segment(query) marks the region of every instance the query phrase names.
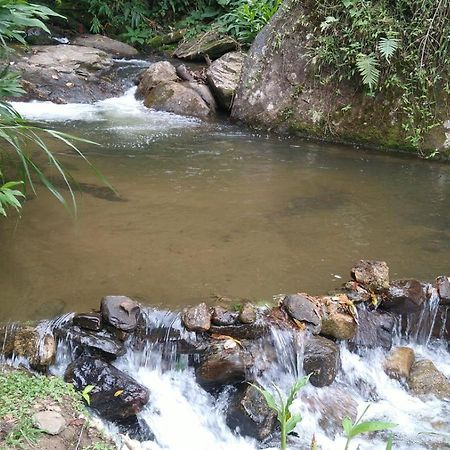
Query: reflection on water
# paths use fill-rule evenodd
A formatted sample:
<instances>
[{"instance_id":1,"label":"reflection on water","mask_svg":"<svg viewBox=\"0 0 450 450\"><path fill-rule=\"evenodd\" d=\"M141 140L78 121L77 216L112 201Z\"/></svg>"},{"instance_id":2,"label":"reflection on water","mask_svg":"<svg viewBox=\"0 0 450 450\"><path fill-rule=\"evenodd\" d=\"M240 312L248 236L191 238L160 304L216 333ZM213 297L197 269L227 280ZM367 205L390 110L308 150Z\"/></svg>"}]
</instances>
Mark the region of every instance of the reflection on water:
<instances>
[{"instance_id":1,"label":"reflection on water","mask_svg":"<svg viewBox=\"0 0 450 450\"><path fill-rule=\"evenodd\" d=\"M222 124L209 124L168 114L149 111L133 100L131 91L122 98L108 100L95 105L63 105L60 110L43 114L44 106L36 104L17 105L26 116L41 120L59 120L57 128L98 141L100 146L81 144L83 149L114 185L123 201L111 201L82 160L68 153L61 156L81 184L78 219L74 223L65 210L42 189L37 198L26 202L21 220L8 219L0 224L0 237L2 244L0 318L25 319L48 316L68 310L87 310L96 306L101 295L121 293L137 297L148 304L178 307L215 295L263 300L277 293L303 290L322 294L341 283L335 274L346 278L353 261L362 258L381 258L389 262L393 277L413 276L427 281L449 269L450 215L450 167L444 164L428 163L407 158L291 139L260 137Z\"/></svg>"}]
</instances>

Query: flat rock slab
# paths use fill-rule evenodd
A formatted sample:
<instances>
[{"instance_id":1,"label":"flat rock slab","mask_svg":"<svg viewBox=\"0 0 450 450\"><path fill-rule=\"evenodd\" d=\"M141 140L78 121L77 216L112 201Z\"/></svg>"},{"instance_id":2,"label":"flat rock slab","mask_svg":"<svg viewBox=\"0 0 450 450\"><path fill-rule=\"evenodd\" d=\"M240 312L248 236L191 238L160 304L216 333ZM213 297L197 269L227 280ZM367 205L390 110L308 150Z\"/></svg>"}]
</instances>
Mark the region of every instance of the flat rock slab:
<instances>
[{"instance_id":1,"label":"flat rock slab","mask_svg":"<svg viewBox=\"0 0 450 450\"><path fill-rule=\"evenodd\" d=\"M85 35L79 36L73 41L75 45L95 48L103 51L107 53L115 56L126 57L132 57L138 55L138 51L133 47L125 43L110 38L106 36L100 35L94 35L89 34Z\"/></svg>"},{"instance_id":2,"label":"flat rock slab","mask_svg":"<svg viewBox=\"0 0 450 450\"><path fill-rule=\"evenodd\" d=\"M48 434L53 435L57 435L63 431L66 426L66 422L63 416L59 412L55 411L41 411L33 414L33 424L40 430Z\"/></svg>"}]
</instances>

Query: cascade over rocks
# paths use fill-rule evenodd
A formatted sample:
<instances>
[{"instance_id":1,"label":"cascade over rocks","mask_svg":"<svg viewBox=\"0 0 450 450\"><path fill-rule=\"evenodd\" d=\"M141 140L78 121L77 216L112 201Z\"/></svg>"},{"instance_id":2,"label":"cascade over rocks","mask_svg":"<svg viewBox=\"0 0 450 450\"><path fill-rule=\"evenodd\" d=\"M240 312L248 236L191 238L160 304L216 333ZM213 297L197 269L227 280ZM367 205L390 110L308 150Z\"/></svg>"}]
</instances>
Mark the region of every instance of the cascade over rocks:
<instances>
[{"instance_id":1,"label":"cascade over rocks","mask_svg":"<svg viewBox=\"0 0 450 450\"><path fill-rule=\"evenodd\" d=\"M302 2L295 0L284 0L277 12L257 36L252 45L244 65L232 109L232 118L245 123L256 129L271 130L286 133L352 143L366 143L373 146L408 149L410 145L404 128L404 116L398 107L398 96L394 89L370 97L352 80L332 80L328 83L319 83L317 63L310 51L311 37L315 35L316 24L308 17L311 10L316 7L316 2ZM423 149L446 151L450 148L450 111L444 99L436 111L437 126L424 138ZM438 87L437 98L446 99L445 90ZM351 105L350 109L344 110L345 105Z\"/></svg>"},{"instance_id":2,"label":"cascade over rocks","mask_svg":"<svg viewBox=\"0 0 450 450\"><path fill-rule=\"evenodd\" d=\"M230 428L235 429L239 429L240 434L252 437L262 441L271 435L275 428L277 416L276 412L272 409L268 407L267 403L261 393L251 385L245 385L239 389L237 393L232 399L227 412L227 423Z\"/></svg>"},{"instance_id":3,"label":"cascade over rocks","mask_svg":"<svg viewBox=\"0 0 450 450\"><path fill-rule=\"evenodd\" d=\"M106 362L99 359L88 356L82 356L74 361L67 367L64 378L67 382L71 382L78 391L83 391L86 387L90 385L95 387L89 392L90 402L90 406L98 412L103 417L109 420L116 421L120 421L135 415L142 409L149 400L149 393L146 388L138 383L132 378L123 372Z\"/></svg>"},{"instance_id":4,"label":"cascade over rocks","mask_svg":"<svg viewBox=\"0 0 450 450\"><path fill-rule=\"evenodd\" d=\"M341 364L340 361L340 351L338 346L332 341L321 336L313 336L305 343L304 353L303 368L306 374L311 374L310 381L312 385L319 387L328 386L333 383Z\"/></svg>"}]
</instances>

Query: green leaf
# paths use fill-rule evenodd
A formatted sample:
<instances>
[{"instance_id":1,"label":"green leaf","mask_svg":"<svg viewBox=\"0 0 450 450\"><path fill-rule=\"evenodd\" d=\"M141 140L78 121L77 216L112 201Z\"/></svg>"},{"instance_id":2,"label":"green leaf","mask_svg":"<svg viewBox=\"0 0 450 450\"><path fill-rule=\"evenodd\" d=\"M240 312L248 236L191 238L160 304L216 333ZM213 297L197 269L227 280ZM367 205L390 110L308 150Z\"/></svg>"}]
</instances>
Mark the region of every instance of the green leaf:
<instances>
[{"instance_id":1,"label":"green leaf","mask_svg":"<svg viewBox=\"0 0 450 450\"><path fill-rule=\"evenodd\" d=\"M302 417L300 413L296 413L298 414L293 414L286 423L286 433L289 434L302 419Z\"/></svg>"},{"instance_id":2,"label":"green leaf","mask_svg":"<svg viewBox=\"0 0 450 450\"><path fill-rule=\"evenodd\" d=\"M292 404L294 400L300 389L304 387L309 381L311 374L308 375L297 380L291 388L290 392L286 401L286 407L289 408Z\"/></svg>"},{"instance_id":3,"label":"green leaf","mask_svg":"<svg viewBox=\"0 0 450 450\"><path fill-rule=\"evenodd\" d=\"M344 433L346 437L350 437L353 425L351 420L349 417L345 417L342 421L342 425L344 430Z\"/></svg>"},{"instance_id":4,"label":"green leaf","mask_svg":"<svg viewBox=\"0 0 450 450\"><path fill-rule=\"evenodd\" d=\"M377 85L379 78L380 72L378 68L378 61L374 54L367 55L360 53L357 57L356 65L365 85L369 86L371 90Z\"/></svg>"},{"instance_id":5,"label":"green leaf","mask_svg":"<svg viewBox=\"0 0 450 450\"><path fill-rule=\"evenodd\" d=\"M362 434L376 431L380 431L390 429L396 427L397 425L390 422L376 421L365 421L367 422L362 422L352 427L350 434L351 439L352 438L358 435Z\"/></svg>"},{"instance_id":6,"label":"green leaf","mask_svg":"<svg viewBox=\"0 0 450 450\"><path fill-rule=\"evenodd\" d=\"M395 52L400 46L400 42L398 39L392 38L386 38L384 37L379 40L377 47L383 57L389 62L391 57L392 57Z\"/></svg>"}]
</instances>

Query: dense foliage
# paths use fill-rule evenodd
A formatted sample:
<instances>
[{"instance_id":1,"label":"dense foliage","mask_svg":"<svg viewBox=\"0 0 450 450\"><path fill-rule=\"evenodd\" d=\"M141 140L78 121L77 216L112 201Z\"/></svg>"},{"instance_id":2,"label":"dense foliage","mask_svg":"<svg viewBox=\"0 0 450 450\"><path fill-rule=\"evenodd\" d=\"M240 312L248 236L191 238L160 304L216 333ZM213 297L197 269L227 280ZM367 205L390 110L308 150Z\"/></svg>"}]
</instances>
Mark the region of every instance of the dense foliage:
<instances>
[{"instance_id":1,"label":"dense foliage","mask_svg":"<svg viewBox=\"0 0 450 450\"><path fill-rule=\"evenodd\" d=\"M369 95L385 92L398 98L400 108L405 118L403 126L412 146L419 147L425 134L435 126L436 111L440 108L439 102L444 100L436 97L437 92L450 93L450 0L316 0L316 7L312 10L310 18L316 26L311 51L318 62L322 81L360 78Z\"/></svg>"}]
</instances>

